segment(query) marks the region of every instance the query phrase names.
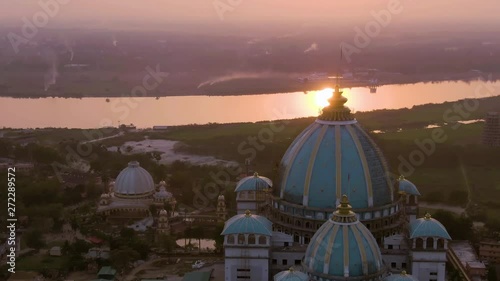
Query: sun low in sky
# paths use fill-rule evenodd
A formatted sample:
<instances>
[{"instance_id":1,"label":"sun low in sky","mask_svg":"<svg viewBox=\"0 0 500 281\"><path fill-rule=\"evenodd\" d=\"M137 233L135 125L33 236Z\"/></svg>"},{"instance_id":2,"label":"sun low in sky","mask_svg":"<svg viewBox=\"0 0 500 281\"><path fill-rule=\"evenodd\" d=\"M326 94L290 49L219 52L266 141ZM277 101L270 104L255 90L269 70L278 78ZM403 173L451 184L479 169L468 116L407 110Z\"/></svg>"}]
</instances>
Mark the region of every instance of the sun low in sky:
<instances>
[{"instance_id":1,"label":"sun low in sky","mask_svg":"<svg viewBox=\"0 0 500 281\"><path fill-rule=\"evenodd\" d=\"M314 107L318 107L321 109L329 104L328 98L332 97L333 89L331 88L325 88L325 89L317 91L314 92L313 100L314 102Z\"/></svg>"}]
</instances>

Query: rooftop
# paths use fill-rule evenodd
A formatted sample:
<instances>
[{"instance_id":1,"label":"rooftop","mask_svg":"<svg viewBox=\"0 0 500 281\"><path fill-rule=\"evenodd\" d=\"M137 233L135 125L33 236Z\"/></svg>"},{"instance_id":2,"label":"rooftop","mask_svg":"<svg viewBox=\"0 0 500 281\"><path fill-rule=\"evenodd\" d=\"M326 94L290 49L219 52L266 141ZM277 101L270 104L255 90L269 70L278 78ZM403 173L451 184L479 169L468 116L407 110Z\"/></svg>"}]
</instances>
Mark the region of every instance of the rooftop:
<instances>
[{"instance_id":1,"label":"rooftop","mask_svg":"<svg viewBox=\"0 0 500 281\"><path fill-rule=\"evenodd\" d=\"M272 251L275 252L303 252L307 249L307 245L303 245L296 243L292 244L294 245L288 246L279 246L272 247Z\"/></svg>"},{"instance_id":2,"label":"rooftop","mask_svg":"<svg viewBox=\"0 0 500 281\"><path fill-rule=\"evenodd\" d=\"M113 268L109 266L105 266L101 268L98 273L98 276L105 275L110 275L114 276L116 274L116 270Z\"/></svg>"},{"instance_id":3,"label":"rooftop","mask_svg":"<svg viewBox=\"0 0 500 281\"><path fill-rule=\"evenodd\" d=\"M196 272L190 272L185 274L183 279L181 280L184 281L209 281L211 277L212 273L212 271L200 271Z\"/></svg>"},{"instance_id":4,"label":"rooftop","mask_svg":"<svg viewBox=\"0 0 500 281\"><path fill-rule=\"evenodd\" d=\"M464 268L468 265L473 268L485 268L485 265L481 262L480 262L476 253L469 241L451 241L449 245L450 250L454 253L461 263Z\"/></svg>"}]
</instances>

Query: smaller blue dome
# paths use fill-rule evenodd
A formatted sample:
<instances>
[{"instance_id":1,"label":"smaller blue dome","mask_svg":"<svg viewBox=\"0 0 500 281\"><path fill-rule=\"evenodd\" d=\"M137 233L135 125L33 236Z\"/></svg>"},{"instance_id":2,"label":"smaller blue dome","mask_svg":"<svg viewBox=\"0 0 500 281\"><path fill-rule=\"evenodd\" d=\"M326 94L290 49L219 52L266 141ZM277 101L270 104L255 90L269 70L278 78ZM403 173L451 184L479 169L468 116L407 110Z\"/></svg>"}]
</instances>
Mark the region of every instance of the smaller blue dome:
<instances>
[{"instance_id":1,"label":"smaller blue dome","mask_svg":"<svg viewBox=\"0 0 500 281\"><path fill-rule=\"evenodd\" d=\"M229 219L226 223L221 235L240 234L256 234L268 236L272 236L272 222L266 218L258 215L253 215L247 210L245 214L237 215Z\"/></svg>"},{"instance_id":2,"label":"smaller blue dome","mask_svg":"<svg viewBox=\"0 0 500 281\"><path fill-rule=\"evenodd\" d=\"M388 276L383 280L386 281L419 281L419 280L411 275L408 274L404 271L402 271L401 274L393 274Z\"/></svg>"},{"instance_id":3,"label":"smaller blue dome","mask_svg":"<svg viewBox=\"0 0 500 281\"><path fill-rule=\"evenodd\" d=\"M308 281L309 279L308 275L302 272L294 270L294 268L290 268L289 270L280 272L275 275L273 280L276 281Z\"/></svg>"},{"instance_id":4,"label":"smaller blue dome","mask_svg":"<svg viewBox=\"0 0 500 281\"><path fill-rule=\"evenodd\" d=\"M419 237L438 237L446 239L451 240L451 238L446 229L440 222L432 218L428 212L423 218L420 218L410 223L410 237L411 239Z\"/></svg>"},{"instance_id":5,"label":"smaller blue dome","mask_svg":"<svg viewBox=\"0 0 500 281\"><path fill-rule=\"evenodd\" d=\"M421 195L416 186L411 182L407 180L402 176L401 175L398 181L399 181L399 191L402 191L410 195L412 195L421 196Z\"/></svg>"},{"instance_id":6,"label":"smaller blue dome","mask_svg":"<svg viewBox=\"0 0 500 281\"><path fill-rule=\"evenodd\" d=\"M331 218L324 223L317 231L312 238L307 248L303 264L306 272L316 280L347 280L359 278L365 276L372 276L373 279L382 277L386 271L378 245L375 239L368 229L358 220L356 214L351 211L352 208L348 201L347 196L343 195L339 205Z\"/></svg>"},{"instance_id":7,"label":"smaller blue dome","mask_svg":"<svg viewBox=\"0 0 500 281\"><path fill-rule=\"evenodd\" d=\"M264 190L268 188L272 187L272 182L269 178L260 176L256 173L255 172L253 176L249 176L242 179L238 182L236 187L235 192L246 191Z\"/></svg>"}]
</instances>

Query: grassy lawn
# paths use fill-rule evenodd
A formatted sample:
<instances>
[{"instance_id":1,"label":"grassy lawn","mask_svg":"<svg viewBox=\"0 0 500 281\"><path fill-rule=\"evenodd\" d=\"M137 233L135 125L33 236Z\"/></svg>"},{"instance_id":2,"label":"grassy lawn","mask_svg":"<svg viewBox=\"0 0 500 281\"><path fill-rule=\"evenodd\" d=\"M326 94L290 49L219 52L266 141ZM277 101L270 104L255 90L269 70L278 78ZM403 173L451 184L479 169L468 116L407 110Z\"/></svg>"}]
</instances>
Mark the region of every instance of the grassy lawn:
<instances>
[{"instance_id":1,"label":"grassy lawn","mask_svg":"<svg viewBox=\"0 0 500 281\"><path fill-rule=\"evenodd\" d=\"M380 134L376 134L378 138L384 140L394 140L413 143L416 139L421 141L428 138L431 138L434 130L444 130L443 138L446 138L445 144L464 144L479 143L484 123L480 122L479 123L467 124L462 124L458 127L455 130L452 125L448 125L438 128L434 128L428 129L424 128L414 129L405 129L400 132L389 132Z\"/></svg>"}]
</instances>

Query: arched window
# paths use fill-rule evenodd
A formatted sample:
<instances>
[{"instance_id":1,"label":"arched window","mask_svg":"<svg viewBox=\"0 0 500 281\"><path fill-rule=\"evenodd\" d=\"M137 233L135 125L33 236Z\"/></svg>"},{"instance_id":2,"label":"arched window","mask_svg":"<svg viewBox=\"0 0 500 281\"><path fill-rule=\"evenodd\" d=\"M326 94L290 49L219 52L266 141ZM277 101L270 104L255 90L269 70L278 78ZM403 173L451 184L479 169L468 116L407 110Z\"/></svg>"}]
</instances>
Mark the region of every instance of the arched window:
<instances>
[{"instance_id":1,"label":"arched window","mask_svg":"<svg viewBox=\"0 0 500 281\"><path fill-rule=\"evenodd\" d=\"M235 240L234 235L229 235L227 238L227 243L230 244L234 244L235 242Z\"/></svg>"},{"instance_id":2,"label":"arched window","mask_svg":"<svg viewBox=\"0 0 500 281\"><path fill-rule=\"evenodd\" d=\"M437 248L440 249L444 249L444 239L438 239L437 242Z\"/></svg>"},{"instance_id":3,"label":"arched window","mask_svg":"<svg viewBox=\"0 0 500 281\"><path fill-rule=\"evenodd\" d=\"M260 236L258 240L260 245L266 245L267 243L267 241L266 236Z\"/></svg>"},{"instance_id":4,"label":"arched window","mask_svg":"<svg viewBox=\"0 0 500 281\"><path fill-rule=\"evenodd\" d=\"M299 243L300 241L300 236L296 231L294 234L294 242Z\"/></svg>"},{"instance_id":5,"label":"arched window","mask_svg":"<svg viewBox=\"0 0 500 281\"><path fill-rule=\"evenodd\" d=\"M310 240L309 234L306 234L304 237L304 244L309 244Z\"/></svg>"},{"instance_id":6,"label":"arched window","mask_svg":"<svg viewBox=\"0 0 500 281\"><path fill-rule=\"evenodd\" d=\"M416 246L414 246L418 249L422 249L423 247L423 239L421 238L417 238L416 241Z\"/></svg>"},{"instance_id":7,"label":"arched window","mask_svg":"<svg viewBox=\"0 0 500 281\"><path fill-rule=\"evenodd\" d=\"M300 220L296 220L296 226L301 227L301 223Z\"/></svg>"},{"instance_id":8,"label":"arched window","mask_svg":"<svg viewBox=\"0 0 500 281\"><path fill-rule=\"evenodd\" d=\"M427 238L426 243L426 249L433 249L434 247L434 239L432 238Z\"/></svg>"},{"instance_id":9,"label":"arched window","mask_svg":"<svg viewBox=\"0 0 500 281\"><path fill-rule=\"evenodd\" d=\"M305 225L306 228L310 228L310 222L306 222Z\"/></svg>"},{"instance_id":10,"label":"arched window","mask_svg":"<svg viewBox=\"0 0 500 281\"><path fill-rule=\"evenodd\" d=\"M249 234L248 237L248 244L256 244L256 236L253 234Z\"/></svg>"},{"instance_id":11,"label":"arched window","mask_svg":"<svg viewBox=\"0 0 500 281\"><path fill-rule=\"evenodd\" d=\"M238 244L241 245L245 244L245 236L243 234L239 234L238 237Z\"/></svg>"},{"instance_id":12,"label":"arched window","mask_svg":"<svg viewBox=\"0 0 500 281\"><path fill-rule=\"evenodd\" d=\"M247 192L245 191L243 191L239 193L239 198L241 199L245 199L247 196Z\"/></svg>"}]
</instances>

